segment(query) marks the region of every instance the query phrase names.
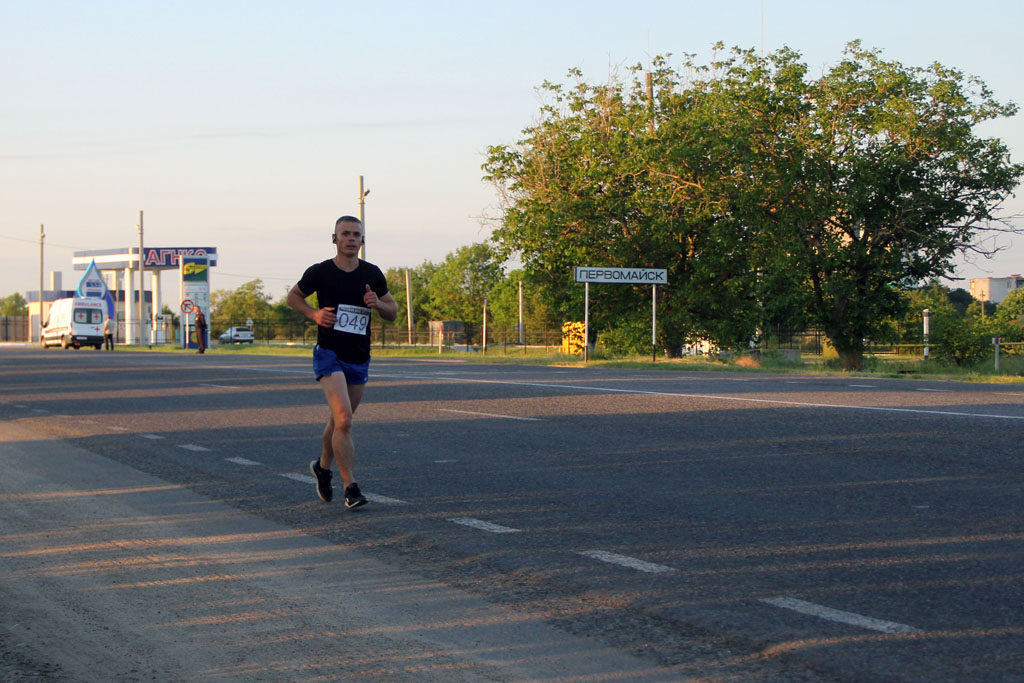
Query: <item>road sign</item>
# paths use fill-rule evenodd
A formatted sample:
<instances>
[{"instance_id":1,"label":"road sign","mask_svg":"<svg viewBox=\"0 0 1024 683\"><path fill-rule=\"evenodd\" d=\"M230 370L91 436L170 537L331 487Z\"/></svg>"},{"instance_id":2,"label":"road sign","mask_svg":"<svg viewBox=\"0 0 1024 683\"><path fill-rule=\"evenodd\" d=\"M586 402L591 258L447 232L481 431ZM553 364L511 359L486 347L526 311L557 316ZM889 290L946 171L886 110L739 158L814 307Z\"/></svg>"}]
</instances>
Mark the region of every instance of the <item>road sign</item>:
<instances>
[{"instance_id":1,"label":"road sign","mask_svg":"<svg viewBox=\"0 0 1024 683\"><path fill-rule=\"evenodd\" d=\"M576 266L574 269L575 281L585 283L584 330L585 337L584 352L584 362L588 361L590 338L589 309L589 283L635 284L643 284L652 285L652 361L656 359L657 301L657 288L659 284L663 285L667 284L667 269L595 267L588 267Z\"/></svg>"},{"instance_id":2,"label":"road sign","mask_svg":"<svg viewBox=\"0 0 1024 683\"><path fill-rule=\"evenodd\" d=\"M195 309L195 305L193 301L189 299L184 299L181 304L181 309L182 313L188 314L192 313Z\"/></svg>"},{"instance_id":3,"label":"road sign","mask_svg":"<svg viewBox=\"0 0 1024 683\"><path fill-rule=\"evenodd\" d=\"M575 271L575 282L591 283L652 284L652 285L667 284L667 269L626 268L592 267L576 266Z\"/></svg>"}]
</instances>

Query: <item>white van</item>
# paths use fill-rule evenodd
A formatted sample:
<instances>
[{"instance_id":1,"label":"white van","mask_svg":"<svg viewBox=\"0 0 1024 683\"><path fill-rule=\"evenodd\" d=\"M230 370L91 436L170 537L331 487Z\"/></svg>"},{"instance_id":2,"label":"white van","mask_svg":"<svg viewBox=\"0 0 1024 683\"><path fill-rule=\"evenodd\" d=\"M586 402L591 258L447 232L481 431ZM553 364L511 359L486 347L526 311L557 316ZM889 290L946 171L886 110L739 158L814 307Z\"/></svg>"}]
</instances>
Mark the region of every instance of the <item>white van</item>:
<instances>
[{"instance_id":1,"label":"white van","mask_svg":"<svg viewBox=\"0 0 1024 683\"><path fill-rule=\"evenodd\" d=\"M51 346L70 347L78 348L91 345L100 350L104 343L103 330L106 304L105 300L94 298L65 298L54 301L50 308L42 333L42 344L44 348Z\"/></svg>"}]
</instances>

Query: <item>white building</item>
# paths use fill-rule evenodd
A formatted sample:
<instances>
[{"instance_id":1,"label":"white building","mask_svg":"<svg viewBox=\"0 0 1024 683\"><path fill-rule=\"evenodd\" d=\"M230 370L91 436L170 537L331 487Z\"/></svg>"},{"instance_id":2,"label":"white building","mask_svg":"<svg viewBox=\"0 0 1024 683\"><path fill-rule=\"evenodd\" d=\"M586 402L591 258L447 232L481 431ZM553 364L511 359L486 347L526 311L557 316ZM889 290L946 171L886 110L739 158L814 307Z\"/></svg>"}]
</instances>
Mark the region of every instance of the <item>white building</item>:
<instances>
[{"instance_id":1,"label":"white building","mask_svg":"<svg viewBox=\"0 0 1024 683\"><path fill-rule=\"evenodd\" d=\"M1008 277L1000 278L975 278L970 280L970 293L973 298L981 302L1000 303L1013 290L1024 287L1024 277L1019 274L1013 274Z\"/></svg>"}]
</instances>

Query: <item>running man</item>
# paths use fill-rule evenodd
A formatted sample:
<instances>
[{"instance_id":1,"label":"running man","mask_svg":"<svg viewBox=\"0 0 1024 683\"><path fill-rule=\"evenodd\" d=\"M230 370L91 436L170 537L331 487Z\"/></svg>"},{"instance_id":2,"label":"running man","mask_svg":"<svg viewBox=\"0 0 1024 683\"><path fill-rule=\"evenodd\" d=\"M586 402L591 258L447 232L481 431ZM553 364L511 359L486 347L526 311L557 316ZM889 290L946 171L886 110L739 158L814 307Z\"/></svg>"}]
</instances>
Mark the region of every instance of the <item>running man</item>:
<instances>
[{"instance_id":1,"label":"running man","mask_svg":"<svg viewBox=\"0 0 1024 683\"><path fill-rule=\"evenodd\" d=\"M344 487L346 508L354 508L367 503L353 475L354 447L351 432L354 413L360 402L367 382L370 359L370 323L372 310L376 310L383 319L393 322L397 314L397 304L389 292L384 275L378 267L357 257L364 238L362 225L359 218L343 216L337 220L332 238L337 253L334 257L309 267L295 286L289 291L287 299L289 306L317 324L318 334L313 356L314 377L322 386L330 413L323 437L321 456L310 463L310 469L316 479L316 494L326 503L333 499L331 463L336 462ZM319 308L313 309L305 300L315 292Z\"/></svg>"}]
</instances>

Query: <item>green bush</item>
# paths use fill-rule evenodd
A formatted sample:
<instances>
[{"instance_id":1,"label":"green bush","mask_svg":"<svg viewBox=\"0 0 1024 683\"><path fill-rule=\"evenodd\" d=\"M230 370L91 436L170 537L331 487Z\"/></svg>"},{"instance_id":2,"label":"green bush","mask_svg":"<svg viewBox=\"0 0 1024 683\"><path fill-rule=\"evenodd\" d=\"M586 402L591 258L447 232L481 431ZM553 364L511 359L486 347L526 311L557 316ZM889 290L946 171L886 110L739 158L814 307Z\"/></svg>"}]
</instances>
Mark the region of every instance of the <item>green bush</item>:
<instances>
[{"instance_id":1,"label":"green bush","mask_svg":"<svg viewBox=\"0 0 1024 683\"><path fill-rule=\"evenodd\" d=\"M993 333L991 324L978 318L968 318L960 320L957 324L951 324L944 326L942 337L936 340L936 348L940 357L958 367L968 366L989 356L993 350L991 340Z\"/></svg>"}]
</instances>

